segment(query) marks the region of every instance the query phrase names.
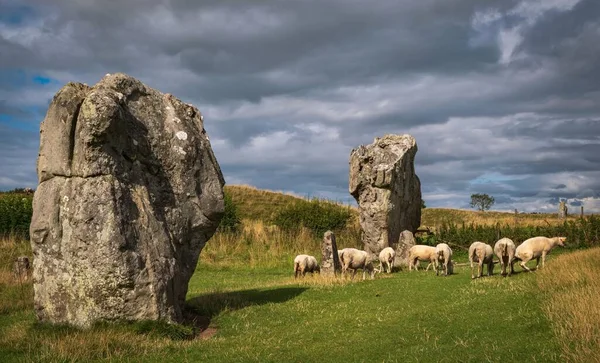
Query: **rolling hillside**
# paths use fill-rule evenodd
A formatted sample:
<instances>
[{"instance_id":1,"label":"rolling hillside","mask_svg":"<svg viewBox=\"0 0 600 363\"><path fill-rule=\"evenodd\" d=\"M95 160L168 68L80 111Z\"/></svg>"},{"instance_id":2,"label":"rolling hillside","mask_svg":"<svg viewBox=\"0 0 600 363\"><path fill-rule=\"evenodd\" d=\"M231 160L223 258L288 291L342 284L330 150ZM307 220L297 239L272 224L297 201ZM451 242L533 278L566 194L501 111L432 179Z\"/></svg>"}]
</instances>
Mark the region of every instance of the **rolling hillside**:
<instances>
[{"instance_id":1,"label":"rolling hillside","mask_svg":"<svg viewBox=\"0 0 600 363\"><path fill-rule=\"evenodd\" d=\"M279 211L294 203L300 202L307 199L280 192L258 189L250 186L240 185L229 185L224 188L237 206L241 219L258 220L269 223ZM435 227L444 223L461 224L492 225L499 223L503 225L508 224L515 224L515 214L510 212L487 211L483 212L457 209L437 208L424 208L422 212L421 223L423 227ZM555 214L536 214L518 213L516 221L518 225L535 226L562 223ZM356 206L350 206L354 213L358 213ZM572 216L568 218L576 220L577 216ZM340 205L341 208L349 208L345 205Z\"/></svg>"}]
</instances>

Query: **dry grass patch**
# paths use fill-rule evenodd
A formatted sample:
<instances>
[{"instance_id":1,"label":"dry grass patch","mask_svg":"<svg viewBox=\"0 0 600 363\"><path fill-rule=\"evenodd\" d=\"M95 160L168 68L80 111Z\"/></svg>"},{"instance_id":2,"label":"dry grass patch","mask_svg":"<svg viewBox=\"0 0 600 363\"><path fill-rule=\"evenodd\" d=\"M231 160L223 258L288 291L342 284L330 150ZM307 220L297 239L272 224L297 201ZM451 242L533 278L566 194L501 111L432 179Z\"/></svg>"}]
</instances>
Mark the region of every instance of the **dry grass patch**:
<instances>
[{"instance_id":1,"label":"dry grass patch","mask_svg":"<svg viewBox=\"0 0 600 363\"><path fill-rule=\"evenodd\" d=\"M560 342L563 357L566 361L579 362L600 362L600 302L599 298L600 292L600 248L589 249L559 256L550 262L546 268L539 271L537 277L538 286L545 292L545 299L543 303L543 309L552 323L552 327Z\"/></svg>"},{"instance_id":2,"label":"dry grass patch","mask_svg":"<svg viewBox=\"0 0 600 363\"><path fill-rule=\"evenodd\" d=\"M127 330L127 326L113 326L107 324L103 326L90 330L82 331L71 328L44 327L40 328L33 324L26 340L15 344L23 346L23 350L28 352L27 357L32 361L53 361L87 362L94 360L127 361L134 357L138 360L145 356L150 356L154 359L160 357L167 358L169 349L179 349L188 347L194 344L194 341L175 341L166 337L158 337Z\"/></svg>"},{"instance_id":3,"label":"dry grass patch","mask_svg":"<svg viewBox=\"0 0 600 363\"><path fill-rule=\"evenodd\" d=\"M556 225L564 223L565 219L558 219L556 214L534 214L520 213L516 215L512 212L489 211L483 212L467 210L439 208L427 208L422 210L422 218L421 222L422 226L435 227L444 223L473 225L482 226L504 225L519 226L543 226ZM571 214L566 220L573 221L580 217Z\"/></svg>"},{"instance_id":4,"label":"dry grass patch","mask_svg":"<svg viewBox=\"0 0 600 363\"><path fill-rule=\"evenodd\" d=\"M244 265L254 268L290 266L290 271L295 256L299 254L310 254L320 260L321 252L322 237L315 236L310 230L303 228L293 233L282 231L276 226L268 224L261 220L243 219L239 232L218 231L206 245L201 254L201 264L225 267ZM360 233L358 226L354 224L336 235L338 249L349 247L362 248L359 237Z\"/></svg>"}]
</instances>

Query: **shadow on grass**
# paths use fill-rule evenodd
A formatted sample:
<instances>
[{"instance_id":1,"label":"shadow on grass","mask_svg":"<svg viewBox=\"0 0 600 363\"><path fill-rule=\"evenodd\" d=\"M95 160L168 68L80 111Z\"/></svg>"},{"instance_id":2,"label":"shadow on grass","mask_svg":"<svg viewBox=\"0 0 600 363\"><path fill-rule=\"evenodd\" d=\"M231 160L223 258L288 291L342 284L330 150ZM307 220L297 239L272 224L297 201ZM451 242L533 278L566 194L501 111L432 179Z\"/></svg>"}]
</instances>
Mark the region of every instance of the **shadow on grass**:
<instances>
[{"instance_id":1,"label":"shadow on grass","mask_svg":"<svg viewBox=\"0 0 600 363\"><path fill-rule=\"evenodd\" d=\"M213 317L226 310L232 311L255 305L261 305L269 303L282 303L294 298L309 288L302 287L280 287L282 288L268 289L264 290L258 289L254 289L226 292L220 292L207 294L194 297L187 301L187 308L197 314L210 317Z\"/></svg>"},{"instance_id":2,"label":"shadow on grass","mask_svg":"<svg viewBox=\"0 0 600 363\"><path fill-rule=\"evenodd\" d=\"M217 329L210 327L212 318L220 314L225 311L235 311L250 306L267 304L268 303L282 303L292 299L308 289L304 287L283 287L272 289L254 289L225 292L220 292L207 294L194 297L188 300L186 304L185 320L187 324L192 325L211 336Z\"/></svg>"}]
</instances>

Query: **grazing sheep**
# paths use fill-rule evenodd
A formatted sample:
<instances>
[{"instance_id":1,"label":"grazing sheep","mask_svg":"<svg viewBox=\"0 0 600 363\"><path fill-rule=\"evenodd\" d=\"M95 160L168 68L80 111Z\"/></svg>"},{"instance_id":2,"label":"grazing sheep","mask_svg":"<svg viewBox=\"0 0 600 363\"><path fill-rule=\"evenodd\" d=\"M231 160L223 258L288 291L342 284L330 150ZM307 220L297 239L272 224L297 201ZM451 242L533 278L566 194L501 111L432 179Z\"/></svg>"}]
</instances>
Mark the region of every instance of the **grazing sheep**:
<instances>
[{"instance_id":1,"label":"grazing sheep","mask_svg":"<svg viewBox=\"0 0 600 363\"><path fill-rule=\"evenodd\" d=\"M449 266L450 268L450 273L452 273L451 268L452 249L445 243L441 243L436 246L437 263L436 274L437 276L439 273L439 267L442 267L446 276L449 274Z\"/></svg>"},{"instance_id":2,"label":"grazing sheep","mask_svg":"<svg viewBox=\"0 0 600 363\"><path fill-rule=\"evenodd\" d=\"M494 254L491 246L482 242L475 242L470 245L469 251L469 259L471 267L472 275L472 279L476 278L475 277L474 272L474 262L478 263L478 278L482 276L483 268L483 264L487 265L488 276L492 276L494 267L493 256Z\"/></svg>"},{"instance_id":3,"label":"grazing sheep","mask_svg":"<svg viewBox=\"0 0 600 363\"><path fill-rule=\"evenodd\" d=\"M498 240L494 246L494 251L495 255L499 258L501 266L501 275L507 275L507 270L506 272L507 266L511 267L508 273L509 277L514 271L513 265L515 254L515 244L511 239L507 238L503 238Z\"/></svg>"},{"instance_id":4,"label":"grazing sheep","mask_svg":"<svg viewBox=\"0 0 600 363\"><path fill-rule=\"evenodd\" d=\"M375 279L374 278L375 271L371 260L368 253L364 251L353 248L347 248L343 250L342 275L344 275L348 269L352 269L353 271L351 279L353 280L357 269L363 269L363 280L365 280L367 270L368 271L371 279Z\"/></svg>"},{"instance_id":5,"label":"grazing sheep","mask_svg":"<svg viewBox=\"0 0 600 363\"><path fill-rule=\"evenodd\" d=\"M295 257L294 262L294 277L297 279L298 275L305 276L306 273L309 272L314 274L314 272L320 272L320 268L318 263L315 257L307 255L302 254Z\"/></svg>"},{"instance_id":6,"label":"grazing sheep","mask_svg":"<svg viewBox=\"0 0 600 363\"><path fill-rule=\"evenodd\" d=\"M521 261L520 266L527 271L531 271L526 265L526 263L534 258L537 260L536 268L537 270L541 256L543 268L545 265L545 260L546 256L554 247L559 246L564 247L564 242L566 241L566 237L556 237L552 238L542 237L535 237L528 239L518 246L515 251L515 257Z\"/></svg>"},{"instance_id":7,"label":"grazing sheep","mask_svg":"<svg viewBox=\"0 0 600 363\"><path fill-rule=\"evenodd\" d=\"M415 245L409 249L409 257L408 255L409 263L409 271L413 271L412 270L413 265L418 272L418 261L428 261L429 263L426 269L426 272L432 264L437 270L437 251L435 247L423 245Z\"/></svg>"},{"instance_id":8,"label":"grazing sheep","mask_svg":"<svg viewBox=\"0 0 600 363\"><path fill-rule=\"evenodd\" d=\"M385 272L386 272L386 267L385 269L386 265L389 273L393 272L392 271L393 264L395 257L396 254L393 248L389 247L385 247L380 253L379 256L380 265L379 270Z\"/></svg>"}]
</instances>

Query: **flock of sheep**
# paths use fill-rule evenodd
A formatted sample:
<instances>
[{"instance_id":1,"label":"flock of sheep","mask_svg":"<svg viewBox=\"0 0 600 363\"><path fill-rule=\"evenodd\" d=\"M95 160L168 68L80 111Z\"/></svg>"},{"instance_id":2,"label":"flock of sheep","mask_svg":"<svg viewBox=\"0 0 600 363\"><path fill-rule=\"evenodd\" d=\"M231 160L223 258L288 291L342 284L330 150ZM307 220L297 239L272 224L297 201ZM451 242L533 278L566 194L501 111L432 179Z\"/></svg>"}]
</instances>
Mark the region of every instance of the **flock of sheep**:
<instances>
[{"instance_id":1,"label":"flock of sheep","mask_svg":"<svg viewBox=\"0 0 600 363\"><path fill-rule=\"evenodd\" d=\"M533 259L537 260L536 269L541 259L544 268L546 255L556 246L564 247L565 237L534 237L526 240L517 247L511 239L503 238L496 242L493 248L488 244L481 242L472 243L468 252L472 278L481 277L484 263L487 267L487 275L492 276L494 264L493 258L495 254L501 263L501 275L510 275L514 272L513 263L518 259L522 268L527 271L531 271L525 264ZM376 272L384 272L391 273L396 253L392 247L386 247L379 254L379 268L375 270L372 260L367 252L353 248L346 248L337 251L341 265L343 277L351 269L353 280L357 270L363 270L363 281L368 273L373 280ZM419 261L429 262L426 271L433 265L437 276L442 269L444 275L452 274L453 265L452 258L452 250L446 243L441 243L436 246L416 245L410 248L408 253L409 271L418 270ZM294 260L294 277L303 276L307 273L320 272L320 267L315 257L303 254L297 256ZM477 277L474 271L477 264Z\"/></svg>"}]
</instances>

